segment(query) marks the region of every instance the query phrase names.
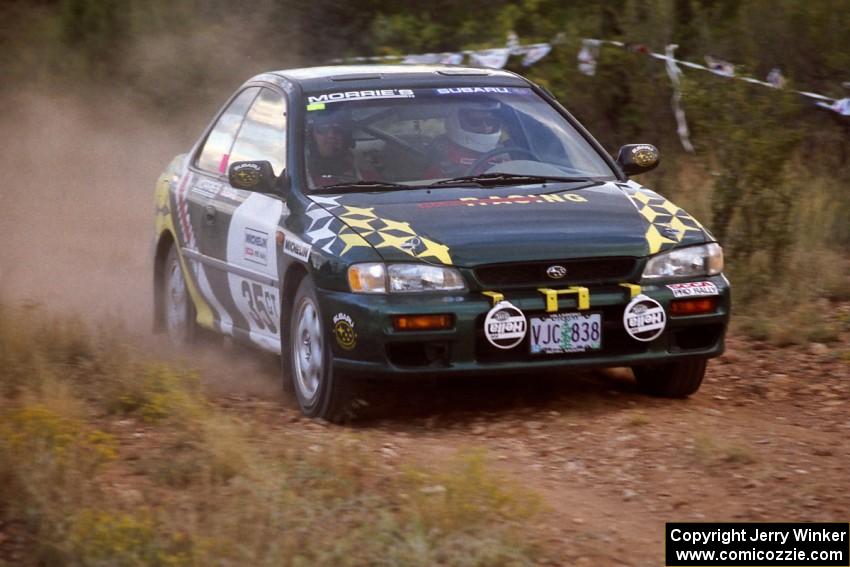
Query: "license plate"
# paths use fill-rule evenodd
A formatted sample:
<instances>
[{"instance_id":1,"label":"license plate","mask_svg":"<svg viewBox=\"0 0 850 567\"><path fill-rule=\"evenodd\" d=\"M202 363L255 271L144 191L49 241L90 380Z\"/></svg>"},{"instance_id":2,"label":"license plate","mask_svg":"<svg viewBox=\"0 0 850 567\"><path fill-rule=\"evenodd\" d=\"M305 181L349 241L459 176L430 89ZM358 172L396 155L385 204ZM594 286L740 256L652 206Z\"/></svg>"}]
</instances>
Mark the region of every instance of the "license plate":
<instances>
[{"instance_id":1,"label":"license plate","mask_svg":"<svg viewBox=\"0 0 850 567\"><path fill-rule=\"evenodd\" d=\"M530 317L530 326L531 336L530 347L532 355L542 353L546 354L577 353L600 349L602 338L602 318L600 313L561 313L539 317Z\"/></svg>"}]
</instances>

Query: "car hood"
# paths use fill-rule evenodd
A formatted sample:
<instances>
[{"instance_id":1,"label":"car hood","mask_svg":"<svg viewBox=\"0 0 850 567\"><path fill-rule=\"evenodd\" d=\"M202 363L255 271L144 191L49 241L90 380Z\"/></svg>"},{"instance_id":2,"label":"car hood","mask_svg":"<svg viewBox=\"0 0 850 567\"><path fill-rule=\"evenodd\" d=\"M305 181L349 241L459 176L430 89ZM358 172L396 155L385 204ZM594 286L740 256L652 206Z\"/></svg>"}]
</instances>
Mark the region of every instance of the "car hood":
<instances>
[{"instance_id":1,"label":"car hood","mask_svg":"<svg viewBox=\"0 0 850 567\"><path fill-rule=\"evenodd\" d=\"M310 196L313 203L342 222L339 238L345 241L344 250L359 245L371 245L385 261L409 261L413 256L425 262L470 267L495 263L614 256L646 256L678 245L704 242L712 238L695 219L663 197L635 183L588 182L489 188L438 188L366 193L362 192L328 196Z\"/></svg>"}]
</instances>

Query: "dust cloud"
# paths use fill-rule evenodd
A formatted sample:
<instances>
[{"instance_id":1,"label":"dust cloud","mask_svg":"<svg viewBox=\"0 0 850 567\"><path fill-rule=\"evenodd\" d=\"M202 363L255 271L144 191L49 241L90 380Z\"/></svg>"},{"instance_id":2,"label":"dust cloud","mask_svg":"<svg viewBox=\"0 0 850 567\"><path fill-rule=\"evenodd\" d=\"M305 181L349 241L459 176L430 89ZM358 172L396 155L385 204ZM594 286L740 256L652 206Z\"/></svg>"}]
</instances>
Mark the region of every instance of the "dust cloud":
<instances>
[{"instance_id":1,"label":"dust cloud","mask_svg":"<svg viewBox=\"0 0 850 567\"><path fill-rule=\"evenodd\" d=\"M197 20L189 33L164 27L136 31L128 37L122 52L122 68L131 83L105 77L87 82L59 72L52 83L38 76L51 76L48 63L57 48L42 37L30 44L26 35L13 38L12 46L21 56L36 57L29 75L17 88L6 85L0 94L0 170L4 175L0 183L0 238L0 300L37 303L51 312L73 312L92 322L108 317L130 323L132 329L150 329L152 322L153 189L158 176L175 155L188 151L218 108L243 81L264 70L297 64L296 38L288 37L289 54L271 52L262 31L274 24L279 5L263 0L248 14L217 15L215 21Z\"/></svg>"},{"instance_id":2,"label":"dust cloud","mask_svg":"<svg viewBox=\"0 0 850 567\"><path fill-rule=\"evenodd\" d=\"M0 251L0 291L7 300L39 303L51 312L75 312L90 320L108 316L132 323L132 327L151 327L151 251L153 235L153 185L169 158L184 149L173 141L165 128L152 126L128 106L114 101L84 102L69 97L26 94L10 99L0 120L5 149L0 156L0 171L6 172L1 191L4 205L0 210L0 233L4 239Z\"/></svg>"},{"instance_id":3,"label":"dust cloud","mask_svg":"<svg viewBox=\"0 0 850 567\"><path fill-rule=\"evenodd\" d=\"M154 207L152 190L159 175L174 155L187 151L215 108L207 108L179 124L167 123L159 117L147 116L131 103L110 98L90 99L76 95L50 95L25 91L4 99L0 113L0 132L4 141L0 159L2 206L0 210L0 300L15 305L35 305L52 315L68 314L80 317L92 327L119 326L127 331L127 340L155 357L178 359L202 370L204 380L216 393L279 396L275 365L258 353L242 354L242 350L202 347L175 354L163 338L152 335L152 271Z\"/></svg>"}]
</instances>

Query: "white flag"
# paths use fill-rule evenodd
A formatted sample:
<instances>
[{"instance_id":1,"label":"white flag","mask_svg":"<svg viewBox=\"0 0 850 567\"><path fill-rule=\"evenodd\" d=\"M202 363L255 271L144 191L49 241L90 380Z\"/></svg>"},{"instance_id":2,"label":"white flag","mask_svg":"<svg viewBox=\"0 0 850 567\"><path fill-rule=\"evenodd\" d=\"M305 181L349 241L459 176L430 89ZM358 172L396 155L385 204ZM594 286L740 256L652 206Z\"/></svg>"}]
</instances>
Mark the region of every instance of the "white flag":
<instances>
[{"instance_id":1,"label":"white flag","mask_svg":"<svg viewBox=\"0 0 850 567\"><path fill-rule=\"evenodd\" d=\"M598 54L599 52L600 41L595 39L582 39L582 47L577 57L578 61L578 68L580 72L591 77L595 75Z\"/></svg>"},{"instance_id":2,"label":"white flag","mask_svg":"<svg viewBox=\"0 0 850 567\"><path fill-rule=\"evenodd\" d=\"M668 44L665 49L666 61L665 59L667 73L672 85L673 91L673 96L671 101L672 107L677 123L677 132L683 149L690 153L694 153L694 148L689 138L689 129L686 120L685 114L681 106L680 77L681 72L678 67L674 57L674 53L678 45L674 44Z\"/></svg>"},{"instance_id":3,"label":"white flag","mask_svg":"<svg viewBox=\"0 0 850 567\"><path fill-rule=\"evenodd\" d=\"M844 98L835 101L831 106L831 110L840 114L843 116L850 116L850 98Z\"/></svg>"},{"instance_id":4,"label":"white flag","mask_svg":"<svg viewBox=\"0 0 850 567\"><path fill-rule=\"evenodd\" d=\"M507 62L510 52L508 48L498 48L472 52L470 56L474 64L483 67L500 69L504 67Z\"/></svg>"},{"instance_id":5,"label":"white flag","mask_svg":"<svg viewBox=\"0 0 850 567\"><path fill-rule=\"evenodd\" d=\"M521 64L526 67L529 67L540 61L543 58L551 51L552 47L550 44L542 44L531 47L526 50Z\"/></svg>"},{"instance_id":6,"label":"white flag","mask_svg":"<svg viewBox=\"0 0 850 567\"><path fill-rule=\"evenodd\" d=\"M716 74L723 76L732 77L735 75L735 67L732 63L711 57L712 56L705 55L705 60L709 70Z\"/></svg>"},{"instance_id":7,"label":"white flag","mask_svg":"<svg viewBox=\"0 0 850 567\"><path fill-rule=\"evenodd\" d=\"M776 67L771 70L767 76L766 81L772 86L776 88L784 88L786 80L782 74L780 68Z\"/></svg>"}]
</instances>

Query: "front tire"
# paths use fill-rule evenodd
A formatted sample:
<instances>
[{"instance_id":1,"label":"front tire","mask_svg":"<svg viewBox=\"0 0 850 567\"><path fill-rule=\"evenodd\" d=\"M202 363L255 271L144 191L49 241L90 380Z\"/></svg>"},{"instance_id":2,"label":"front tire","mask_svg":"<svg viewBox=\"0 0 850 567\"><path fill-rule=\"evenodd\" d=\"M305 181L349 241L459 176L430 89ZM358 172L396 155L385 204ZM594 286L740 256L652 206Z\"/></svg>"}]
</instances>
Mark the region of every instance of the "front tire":
<instances>
[{"instance_id":1,"label":"front tire","mask_svg":"<svg viewBox=\"0 0 850 567\"><path fill-rule=\"evenodd\" d=\"M171 342L176 345L183 346L194 343L197 336L196 315L177 253L176 248L172 246L167 255L163 272L162 291L163 289L162 316L166 332Z\"/></svg>"},{"instance_id":2,"label":"front tire","mask_svg":"<svg viewBox=\"0 0 850 567\"><path fill-rule=\"evenodd\" d=\"M639 388L643 392L653 396L671 398L685 398L697 392L701 385L705 374L707 361L704 357L672 362L656 366L637 366L632 368L635 377Z\"/></svg>"},{"instance_id":3,"label":"front tire","mask_svg":"<svg viewBox=\"0 0 850 567\"><path fill-rule=\"evenodd\" d=\"M325 326L315 288L310 277L303 278L296 292L290 320L287 355L293 388L301 410L307 417L324 419L334 422L339 422L346 418L350 397L350 380L345 376L333 370L330 335Z\"/></svg>"}]
</instances>

